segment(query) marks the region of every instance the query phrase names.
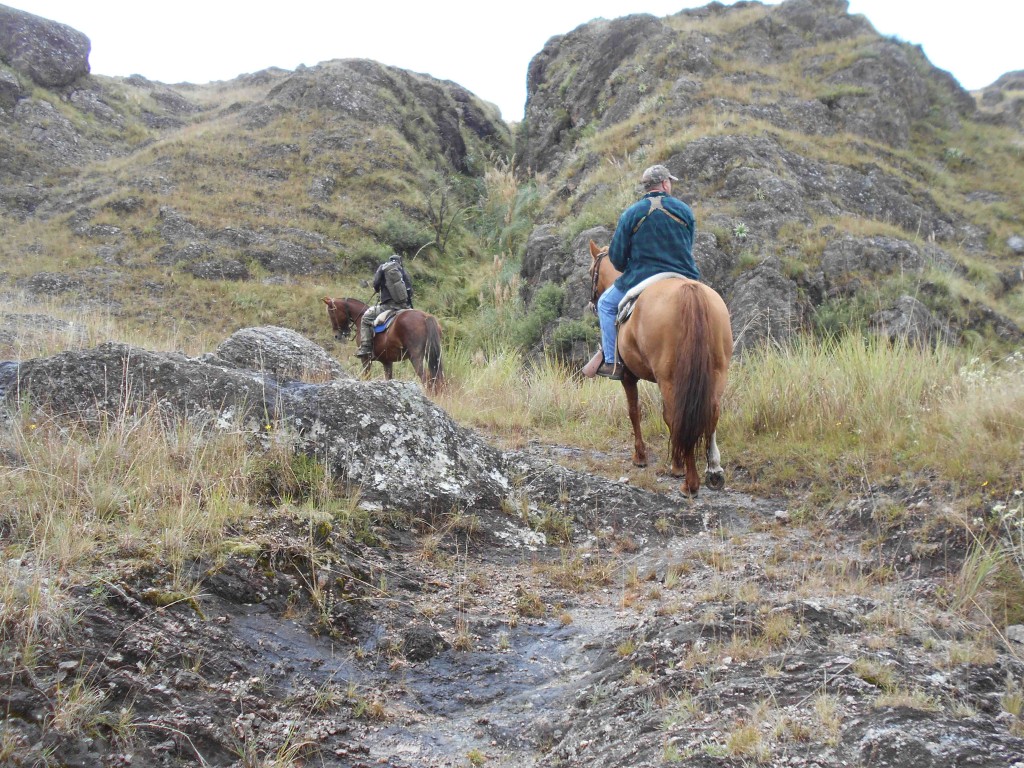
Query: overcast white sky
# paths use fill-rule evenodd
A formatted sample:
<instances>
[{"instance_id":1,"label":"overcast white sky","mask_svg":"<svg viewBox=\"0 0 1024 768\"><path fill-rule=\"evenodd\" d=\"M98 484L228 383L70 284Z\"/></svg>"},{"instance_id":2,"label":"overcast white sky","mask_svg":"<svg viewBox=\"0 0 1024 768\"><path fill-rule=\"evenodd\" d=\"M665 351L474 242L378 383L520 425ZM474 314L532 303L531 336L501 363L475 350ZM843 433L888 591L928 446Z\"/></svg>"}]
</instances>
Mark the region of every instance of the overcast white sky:
<instances>
[{"instance_id":1,"label":"overcast white sky","mask_svg":"<svg viewBox=\"0 0 1024 768\"><path fill-rule=\"evenodd\" d=\"M524 112L527 64L549 38L598 17L613 18L641 11L663 16L707 4L698 0L563 0L496 2L485 0L290 0L178 0L169 3L140 0L3 0L9 5L68 25L86 34L92 42L90 61L93 73L114 76L137 74L166 83L226 80L273 66L289 69L337 58L362 57L460 83L480 97L498 105L506 121L520 121ZM952 73L968 90L985 87L1007 71L1024 69L1024 0L849 0L850 13L863 13L880 33L921 45L933 64Z\"/></svg>"}]
</instances>

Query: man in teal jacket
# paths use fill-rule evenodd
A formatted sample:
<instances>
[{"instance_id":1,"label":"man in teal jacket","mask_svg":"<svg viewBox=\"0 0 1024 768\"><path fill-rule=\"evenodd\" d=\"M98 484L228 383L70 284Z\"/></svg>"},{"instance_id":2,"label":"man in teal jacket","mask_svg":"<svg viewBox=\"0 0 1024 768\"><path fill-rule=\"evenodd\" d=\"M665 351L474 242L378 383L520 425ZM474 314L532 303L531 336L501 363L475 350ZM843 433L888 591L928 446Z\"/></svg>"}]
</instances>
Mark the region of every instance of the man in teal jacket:
<instances>
[{"instance_id":1,"label":"man in teal jacket","mask_svg":"<svg viewBox=\"0 0 1024 768\"><path fill-rule=\"evenodd\" d=\"M700 274L692 255L695 222L693 212L687 204L671 195L673 181L678 180L664 165L654 165L645 170L640 181L646 193L643 198L626 209L619 219L608 253L611 263L623 274L598 298L597 309L602 337L603 362L596 374L616 380L622 379L622 366L615 366L617 330L615 320L619 302L629 290L647 278L662 272L674 272L698 281Z\"/></svg>"}]
</instances>

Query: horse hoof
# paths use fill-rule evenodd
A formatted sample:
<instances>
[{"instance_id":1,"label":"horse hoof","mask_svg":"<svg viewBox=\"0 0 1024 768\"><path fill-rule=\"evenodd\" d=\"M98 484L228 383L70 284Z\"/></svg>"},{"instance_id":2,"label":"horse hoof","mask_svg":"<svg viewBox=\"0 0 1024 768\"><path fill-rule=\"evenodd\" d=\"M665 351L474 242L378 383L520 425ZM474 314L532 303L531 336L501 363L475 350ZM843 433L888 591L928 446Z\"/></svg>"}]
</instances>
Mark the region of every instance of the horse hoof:
<instances>
[{"instance_id":1,"label":"horse hoof","mask_svg":"<svg viewBox=\"0 0 1024 768\"><path fill-rule=\"evenodd\" d=\"M712 490L721 491L725 486L725 475L724 470L719 470L717 471L707 471L705 478L705 485Z\"/></svg>"},{"instance_id":2,"label":"horse hoof","mask_svg":"<svg viewBox=\"0 0 1024 768\"><path fill-rule=\"evenodd\" d=\"M644 468L648 466L648 462L646 460L640 461L634 459L632 463L636 467L640 468Z\"/></svg>"}]
</instances>

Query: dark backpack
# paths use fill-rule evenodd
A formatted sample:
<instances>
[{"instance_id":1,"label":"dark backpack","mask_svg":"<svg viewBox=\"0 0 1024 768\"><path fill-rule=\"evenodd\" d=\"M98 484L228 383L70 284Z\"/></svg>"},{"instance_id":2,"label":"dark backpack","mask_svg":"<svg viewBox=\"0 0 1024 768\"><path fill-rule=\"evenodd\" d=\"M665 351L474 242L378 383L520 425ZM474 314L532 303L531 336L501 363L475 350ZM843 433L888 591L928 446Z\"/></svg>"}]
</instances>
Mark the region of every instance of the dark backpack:
<instances>
[{"instance_id":1,"label":"dark backpack","mask_svg":"<svg viewBox=\"0 0 1024 768\"><path fill-rule=\"evenodd\" d=\"M385 263L384 272L384 283L390 296L391 301L404 304L408 302L408 292L402 274L401 267L394 261Z\"/></svg>"}]
</instances>

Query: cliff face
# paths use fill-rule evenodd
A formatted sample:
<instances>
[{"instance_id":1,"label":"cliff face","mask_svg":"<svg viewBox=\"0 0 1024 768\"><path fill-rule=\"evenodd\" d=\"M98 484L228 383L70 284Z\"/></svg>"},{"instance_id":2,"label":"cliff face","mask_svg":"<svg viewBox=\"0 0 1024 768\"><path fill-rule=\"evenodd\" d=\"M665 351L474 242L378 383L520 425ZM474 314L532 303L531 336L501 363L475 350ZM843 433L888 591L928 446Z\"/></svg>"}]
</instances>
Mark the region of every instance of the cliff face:
<instances>
[{"instance_id":1,"label":"cliff face","mask_svg":"<svg viewBox=\"0 0 1024 768\"><path fill-rule=\"evenodd\" d=\"M551 177L555 190L537 237L550 237L552 225L561 233L560 246L548 258L584 266L587 243L573 243L578 234L600 225L609 238L621 210L639 195L636 183L645 166L664 162L680 180L674 190L698 211L697 258L705 276L730 304L740 345L809 328L821 331L851 324L872 325L886 334L891 324L868 310L897 310L911 294L924 303L917 315L944 333L922 333L931 339L984 336L1017 343L1021 338L1019 256L1010 245L1024 227L1024 213L1016 193L1019 146L1011 77L981 97L990 105L1004 104L997 117L978 112L974 99L947 73L932 66L919 47L878 35L865 17L849 14L845 0L790 0L774 7L748 2L725 7L717 3L664 18L643 15L590 23L550 40L530 64L526 116L516 148L528 166ZM950 296L950 283L968 279L975 260L1001 276L981 286L985 296ZM546 259L535 250L523 273L527 298L543 283ZM879 260L879 253L914 252L909 280L904 258ZM840 270L828 256L841 246L849 256Z\"/></svg>"}]
</instances>

